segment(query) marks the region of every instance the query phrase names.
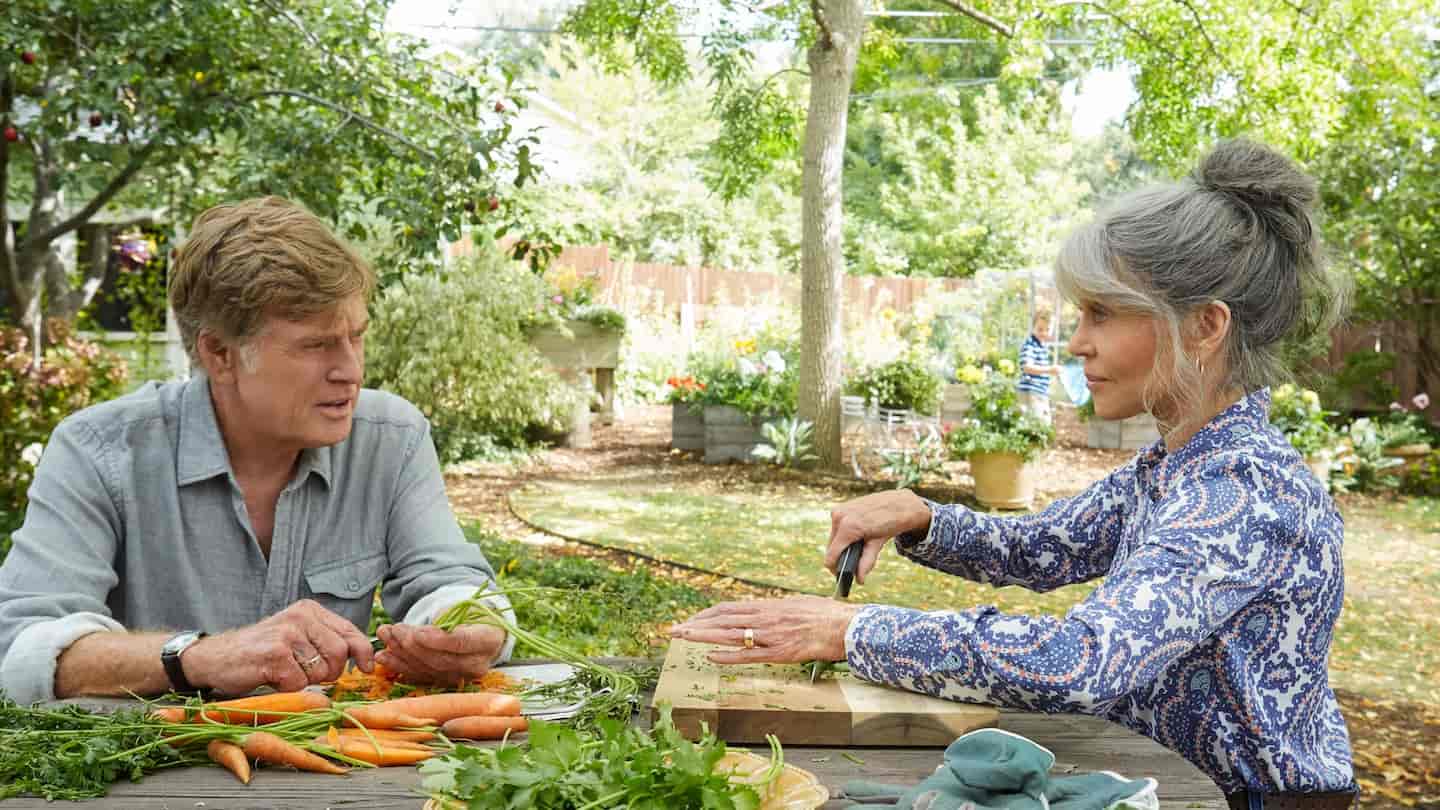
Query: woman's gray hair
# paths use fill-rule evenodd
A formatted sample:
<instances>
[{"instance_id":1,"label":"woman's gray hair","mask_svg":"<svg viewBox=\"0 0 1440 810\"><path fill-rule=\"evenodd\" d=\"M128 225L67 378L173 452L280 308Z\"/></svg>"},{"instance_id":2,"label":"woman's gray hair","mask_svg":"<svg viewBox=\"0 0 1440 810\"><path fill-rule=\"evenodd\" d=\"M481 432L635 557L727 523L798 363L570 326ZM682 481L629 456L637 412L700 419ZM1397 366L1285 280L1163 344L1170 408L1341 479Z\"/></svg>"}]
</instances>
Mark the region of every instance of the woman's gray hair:
<instances>
[{"instance_id":1,"label":"woman's gray hair","mask_svg":"<svg viewBox=\"0 0 1440 810\"><path fill-rule=\"evenodd\" d=\"M1227 375L1220 388L1251 391L1291 378L1280 356L1280 342L1290 336L1328 332L1343 312L1347 290L1342 279L1327 268L1314 207L1317 199L1317 183L1287 158L1258 143L1240 139L1218 143L1186 180L1142 189L1120 198L1094 221L1075 231L1061 248L1056 265L1056 285L1066 298L1075 302L1100 301L1113 310L1151 314L1162 325L1156 362L1157 373L1173 360L1173 378L1161 381L1159 372L1151 380L1170 389L1184 410L1203 399L1198 366L1183 349L1185 316L1217 300L1226 303L1232 315L1224 353ZM1151 408L1159 391L1146 391L1145 402Z\"/></svg>"}]
</instances>

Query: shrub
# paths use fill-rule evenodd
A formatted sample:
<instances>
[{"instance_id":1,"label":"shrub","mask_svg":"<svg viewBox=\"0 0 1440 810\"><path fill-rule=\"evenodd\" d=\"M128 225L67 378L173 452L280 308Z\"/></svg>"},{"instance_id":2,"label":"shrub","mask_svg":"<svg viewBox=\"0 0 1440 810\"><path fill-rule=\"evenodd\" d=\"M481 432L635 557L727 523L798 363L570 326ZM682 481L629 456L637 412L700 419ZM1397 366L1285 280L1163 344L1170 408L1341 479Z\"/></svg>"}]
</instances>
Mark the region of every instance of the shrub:
<instances>
[{"instance_id":1,"label":"shrub","mask_svg":"<svg viewBox=\"0 0 1440 810\"><path fill-rule=\"evenodd\" d=\"M463 261L445 275L415 274L385 289L372 306L373 319L367 342L366 385L387 390L410 400L430 419L436 448L443 462L475 457L495 448L525 447L548 431L560 430L573 410L578 392L563 383L528 342L521 326L536 309L544 283L525 269L492 250Z\"/></svg>"},{"instance_id":2,"label":"shrub","mask_svg":"<svg viewBox=\"0 0 1440 810\"><path fill-rule=\"evenodd\" d=\"M1341 443L1341 450L1336 459L1340 466L1339 470L1332 472L1330 483L1337 490L1366 492L1393 488L1400 482L1396 474L1385 472L1402 464L1401 459L1384 456L1383 434L1370 418L1360 418L1351 423Z\"/></svg>"},{"instance_id":3,"label":"shrub","mask_svg":"<svg viewBox=\"0 0 1440 810\"><path fill-rule=\"evenodd\" d=\"M10 533L20 526L27 503L27 494L40 453L54 428L69 414L119 395L124 389L128 371L122 359L97 344L69 335L61 326L52 325L49 346L45 349L39 369L32 367L34 357L28 336L18 329L0 326L0 457L5 460L0 469L0 560L8 550Z\"/></svg>"},{"instance_id":4,"label":"shrub","mask_svg":"<svg viewBox=\"0 0 1440 810\"><path fill-rule=\"evenodd\" d=\"M943 383L913 354L868 369L851 379L846 387L848 393L865 397L868 406L899 410L911 410L923 414L934 414L939 408Z\"/></svg>"},{"instance_id":5,"label":"shrub","mask_svg":"<svg viewBox=\"0 0 1440 810\"><path fill-rule=\"evenodd\" d=\"M1335 449L1340 437L1340 433L1325 420L1335 414L1322 408L1318 394L1311 390L1300 389L1290 384L1284 384L1274 389L1269 419L1271 423L1282 432L1298 452L1303 456L1312 457Z\"/></svg>"}]
</instances>

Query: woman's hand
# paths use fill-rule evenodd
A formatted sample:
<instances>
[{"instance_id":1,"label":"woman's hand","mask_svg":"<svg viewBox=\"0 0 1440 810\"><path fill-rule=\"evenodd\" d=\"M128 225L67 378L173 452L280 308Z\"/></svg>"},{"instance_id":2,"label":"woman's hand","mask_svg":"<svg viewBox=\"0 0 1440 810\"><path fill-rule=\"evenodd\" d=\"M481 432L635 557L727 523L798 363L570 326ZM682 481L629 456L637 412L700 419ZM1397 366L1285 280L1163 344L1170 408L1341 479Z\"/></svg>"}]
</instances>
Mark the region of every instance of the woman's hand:
<instances>
[{"instance_id":1,"label":"woman's hand","mask_svg":"<svg viewBox=\"0 0 1440 810\"><path fill-rule=\"evenodd\" d=\"M909 490L893 490L869 495L843 503L832 510L832 529L825 557L825 567L835 574L839 558L845 549L858 540L865 541L856 576L857 582L863 584L865 577L874 566L883 547L892 537L905 532L927 532L932 514L925 502Z\"/></svg>"},{"instance_id":2,"label":"woman's hand","mask_svg":"<svg viewBox=\"0 0 1440 810\"><path fill-rule=\"evenodd\" d=\"M771 663L800 663L813 660L840 661L846 659L845 636L849 623L862 606L814 596L722 603L704 610L685 622L672 627L670 634L672 638L723 645L740 649L711 652L708 657L711 661L722 664ZM751 630L754 647L746 649L745 632Z\"/></svg>"}]
</instances>

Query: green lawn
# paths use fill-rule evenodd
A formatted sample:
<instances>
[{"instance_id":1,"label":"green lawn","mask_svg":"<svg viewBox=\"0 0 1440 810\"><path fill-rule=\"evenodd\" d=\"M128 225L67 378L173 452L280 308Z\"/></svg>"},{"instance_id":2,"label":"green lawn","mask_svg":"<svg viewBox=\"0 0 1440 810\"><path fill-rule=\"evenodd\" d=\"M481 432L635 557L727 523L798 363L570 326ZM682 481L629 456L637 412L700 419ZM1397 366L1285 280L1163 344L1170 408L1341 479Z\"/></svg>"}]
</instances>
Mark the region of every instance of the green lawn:
<instances>
[{"instance_id":1,"label":"green lawn","mask_svg":"<svg viewBox=\"0 0 1440 810\"><path fill-rule=\"evenodd\" d=\"M817 494L783 488L715 494L664 479L598 478L583 482L534 483L511 494L514 511L533 524L566 537L639 553L759 583L814 593L828 593L834 582L820 563L828 533L830 501ZM1358 499L1345 502L1347 598L1332 655L1332 675L1336 686L1370 694L1440 702L1440 644L1440 534L1440 498L1398 500ZM1039 595L1015 587L995 589L934 572L889 554L851 598L928 609L950 609L992 603L1005 612L1062 614L1094 588L1089 584L1069 587Z\"/></svg>"}]
</instances>

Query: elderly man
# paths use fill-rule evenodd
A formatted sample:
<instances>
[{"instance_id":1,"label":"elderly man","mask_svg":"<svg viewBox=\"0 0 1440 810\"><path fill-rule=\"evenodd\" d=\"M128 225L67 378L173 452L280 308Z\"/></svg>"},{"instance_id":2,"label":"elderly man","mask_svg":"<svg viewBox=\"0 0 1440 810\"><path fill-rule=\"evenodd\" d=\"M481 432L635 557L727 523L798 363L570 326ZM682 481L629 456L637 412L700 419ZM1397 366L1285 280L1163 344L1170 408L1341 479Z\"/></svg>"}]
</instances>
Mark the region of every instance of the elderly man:
<instances>
[{"instance_id":1,"label":"elderly man","mask_svg":"<svg viewBox=\"0 0 1440 810\"><path fill-rule=\"evenodd\" d=\"M201 215L172 263L169 296L196 373L188 381L146 385L133 394L73 414L55 430L36 471L28 513L0 573L0 686L19 703L85 694L146 694L207 688L231 695L266 686L288 691L337 677L349 659L368 672L374 660L417 681L450 682L479 675L508 655L514 641L494 626L466 626L449 633L428 625L449 606L495 584L493 570L478 547L465 540L450 510L427 421L412 405L393 395L361 388L367 307L374 276L366 263L308 211L270 197L215 207ZM388 613L403 620L379 630L386 649L375 655L365 634L377 584ZM486 597L507 612L503 595Z\"/></svg>"}]
</instances>

